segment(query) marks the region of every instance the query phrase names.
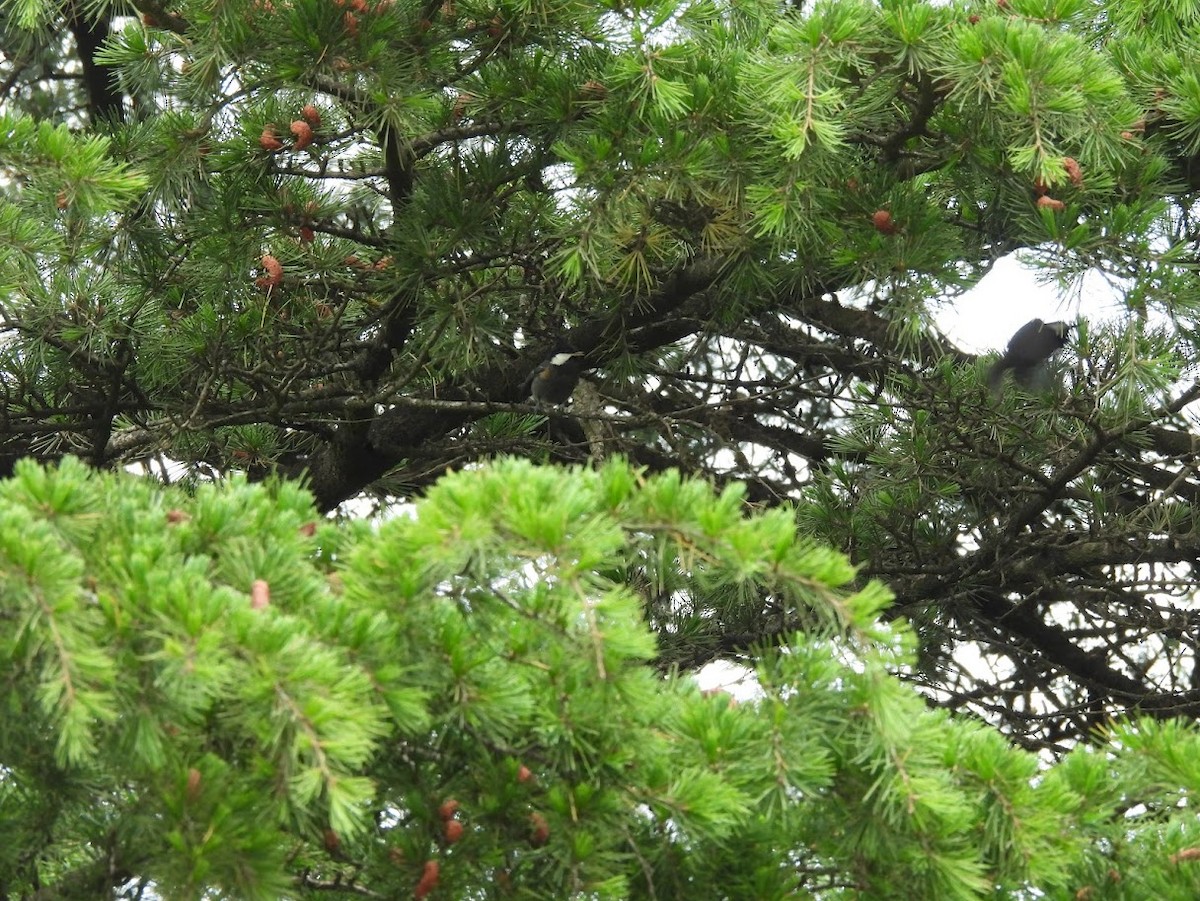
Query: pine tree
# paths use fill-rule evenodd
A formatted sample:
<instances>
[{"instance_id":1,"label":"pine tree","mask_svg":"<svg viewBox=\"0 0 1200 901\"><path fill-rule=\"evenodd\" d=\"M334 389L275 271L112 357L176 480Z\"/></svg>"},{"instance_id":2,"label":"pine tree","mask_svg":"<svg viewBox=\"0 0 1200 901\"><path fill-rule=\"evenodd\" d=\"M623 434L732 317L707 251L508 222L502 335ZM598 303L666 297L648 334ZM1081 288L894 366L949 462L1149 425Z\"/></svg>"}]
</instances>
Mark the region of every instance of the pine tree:
<instances>
[{"instance_id":1,"label":"pine tree","mask_svg":"<svg viewBox=\"0 0 1200 901\"><path fill-rule=\"evenodd\" d=\"M23 462L0 488L0 656L4 671L5 728L0 731L0 894L9 898L774 898L1191 897L1200 887L1193 813L1178 800L1200 784L1200 731L1148 720L1109 733L1104 750L1081 746L1050 768L985 725L932 710L896 673L912 670L914 637L907 625L879 621L891 595L877 582L856 589L848 560L801 537L786 509L745 516L743 491L634 470L622 461L576 471L513 460L443 478L410 513L377 525L322 521L308 494L287 480L254 485L239 477L184 493L128 474L100 474L71 458L54 470ZM699 692L689 674L652 668L658 644L643 618L637 585L658 587L692 610L733 591L766 598L806 626L760 656L754 700Z\"/></svg>"},{"instance_id":2,"label":"pine tree","mask_svg":"<svg viewBox=\"0 0 1200 901\"><path fill-rule=\"evenodd\" d=\"M791 509L805 539L848 553L859 589L878 579L896 595L885 616L912 622L916 663L893 665L934 707L978 715L1050 760L1117 733L1114 717L1150 717L1120 741L1173 742L1171 717L1196 715L1196 432L1194 222L1200 95L1193 69L1200 5L1182 0L1005 0L935 4L913 0L577 2L322 0L139 1L136 19L114 4L22 1L1 6L0 290L0 473L75 456L101 472L141 463L204 493L212 475L303 481L324 513L366 496L383 507L420 498L444 472L505 455L570 465L622 456L648 474L681 473L743 488L742 511ZM1113 322L1079 323L1055 391L988 393L982 362L937 334L931 316L1017 250L1064 284L1098 271L1116 286ZM657 639L651 664L687 672L719 658L763 667L772 648L814 628L806 612L752 582L718 579L679 602L677 580L697 577L698 558L626 582ZM586 374L567 410L528 404L528 373L564 340L585 356ZM82 766L95 725L135 714L53 679L70 701L56 767ZM370 716L343 764L354 771L378 740ZM84 686L102 685L109 662L83 654ZM873 810L856 835L901 818ZM346 807L365 801L367 785L350 780ZM686 866L744 865L714 853ZM257 736L271 761L286 736ZM300 796L280 809L307 825ZM82 575L45 573L63 591ZM712 873L693 873L678 885L713 884ZM832 885L868 885L835 869ZM246 545L231 560L275 553ZM190 885L176 872L155 884Z\"/></svg>"}]
</instances>

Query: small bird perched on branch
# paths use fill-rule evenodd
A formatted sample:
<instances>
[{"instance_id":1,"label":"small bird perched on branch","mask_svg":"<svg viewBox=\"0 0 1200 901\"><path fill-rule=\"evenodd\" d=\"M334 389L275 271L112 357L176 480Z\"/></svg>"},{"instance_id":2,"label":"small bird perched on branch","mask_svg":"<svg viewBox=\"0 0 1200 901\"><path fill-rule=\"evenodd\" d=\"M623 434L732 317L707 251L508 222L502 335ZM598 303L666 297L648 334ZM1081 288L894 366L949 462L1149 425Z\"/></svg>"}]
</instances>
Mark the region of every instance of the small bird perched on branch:
<instances>
[{"instance_id":1,"label":"small bird perched on branch","mask_svg":"<svg viewBox=\"0 0 1200 901\"><path fill-rule=\"evenodd\" d=\"M988 374L988 385L993 393L999 392L1006 371L1012 370L1014 380L1025 389L1039 387L1045 372L1045 365L1053 355L1067 343L1067 335L1072 327L1071 323L1060 321L1047 323L1035 318L1021 327L1011 338L1004 353L991 367Z\"/></svg>"},{"instance_id":2,"label":"small bird perched on branch","mask_svg":"<svg viewBox=\"0 0 1200 901\"><path fill-rule=\"evenodd\" d=\"M568 400L578 383L581 373L585 367L582 353L560 343L552 354L535 369L528 379L529 394L538 406L563 404Z\"/></svg>"}]
</instances>

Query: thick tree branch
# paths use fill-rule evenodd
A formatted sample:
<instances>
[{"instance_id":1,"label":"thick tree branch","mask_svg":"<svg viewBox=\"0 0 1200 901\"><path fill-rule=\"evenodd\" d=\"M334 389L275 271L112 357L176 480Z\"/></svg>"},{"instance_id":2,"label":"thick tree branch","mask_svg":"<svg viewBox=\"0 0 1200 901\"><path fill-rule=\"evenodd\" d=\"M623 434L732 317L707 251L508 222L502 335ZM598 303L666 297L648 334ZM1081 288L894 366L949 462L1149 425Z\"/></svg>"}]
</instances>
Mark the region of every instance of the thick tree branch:
<instances>
[{"instance_id":1,"label":"thick tree branch","mask_svg":"<svg viewBox=\"0 0 1200 901\"><path fill-rule=\"evenodd\" d=\"M96 62L97 53L110 35L111 9L107 7L93 7L90 13L84 10L81 0L75 0L68 6L68 26L75 38L77 51L83 70L83 78L88 101L88 107L93 126L104 120L118 121L124 118L124 97L117 85L115 68Z\"/></svg>"},{"instance_id":2,"label":"thick tree branch","mask_svg":"<svg viewBox=\"0 0 1200 901\"><path fill-rule=\"evenodd\" d=\"M322 506L329 509L360 491L407 458L420 452L422 445L437 440L476 417L466 412L439 410L422 410L396 405L375 417L368 427L343 427L328 448L307 464L312 486ZM589 365L598 366L621 349L625 333L658 322L694 296L712 286L720 276L723 264L718 259L699 259L665 279L660 289L647 299L590 319L572 332L573 344L587 355ZM446 380L429 394L437 399L514 402L525 399L518 396L529 372L546 353L546 347L530 347L513 361L488 366L472 374L469 385L464 379Z\"/></svg>"}]
</instances>

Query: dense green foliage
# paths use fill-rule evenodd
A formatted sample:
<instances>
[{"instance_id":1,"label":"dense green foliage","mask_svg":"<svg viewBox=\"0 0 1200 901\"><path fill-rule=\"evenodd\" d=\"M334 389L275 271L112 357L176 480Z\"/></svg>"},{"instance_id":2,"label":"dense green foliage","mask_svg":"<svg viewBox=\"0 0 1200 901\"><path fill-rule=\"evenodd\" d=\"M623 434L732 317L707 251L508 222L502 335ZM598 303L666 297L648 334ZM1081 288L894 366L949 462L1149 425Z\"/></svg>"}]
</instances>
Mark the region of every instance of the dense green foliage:
<instances>
[{"instance_id":1,"label":"dense green foliage","mask_svg":"<svg viewBox=\"0 0 1200 901\"><path fill-rule=\"evenodd\" d=\"M0 606L5 728L0 734L0 889L9 897L99 898L123 885L172 898L410 897L431 860L438 863L437 897L785 898L801 895L924 898L1018 897L1024 886L1061 898L1092 885L1090 897L1187 897L1200 890L1194 816L1178 799L1200 785L1200 733L1148 723L1110 734L1104 752L1081 748L1039 776L1036 756L1011 747L993 730L933 711L892 673L911 664L911 634L876 622L889 596L878 584L849 592L847 561L798 537L787 510L744 518L741 494L666 475L644 478L620 461L594 471L567 471L512 462L444 478L412 512L377 526L319 524L308 496L288 483L206 485L190 497L129 476L97 475L70 459L55 471L24 463L0 491ZM700 610L729 588L768 597L809 624L758 663L762 694L749 703L697 691L691 679L646 667L657 651L631 584L671 592L676 603Z\"/></svg>"},{"instance_id":2,"label":"dense green foliage","mask_svg":"<svg viewBox=\"0 0 1200 901\"><path fill-rule=\"evenodd\" d=\"M430 895L434 860L442 898L496 895L771 898L791 893L874 897L1192 897L1194 733L1171 718L1200 715L1200 616L1192 567L1200 559L1196 196L1200 183L1200 3L1193 0L796 0L130 0L0 0L0 477L0 601L8 709L0 726L0 894L28 898L146 896ZM1053 391L988 393L981 362L936 331L933 315L1016 251L1060 281L1068 320L1085 272L1110 283L1109 317L1078 322ZM587 373L565 409L528 404L527 374L563 340L583 355ZM752 705L698 695L689 676L715 659L754 668L764 694ZM393 517L354 526L324 516L370 502ZM153 484L115 475L134 465L162 478ZM580 467L535 469L517 458Z\"/></svg>"}]
</instances>

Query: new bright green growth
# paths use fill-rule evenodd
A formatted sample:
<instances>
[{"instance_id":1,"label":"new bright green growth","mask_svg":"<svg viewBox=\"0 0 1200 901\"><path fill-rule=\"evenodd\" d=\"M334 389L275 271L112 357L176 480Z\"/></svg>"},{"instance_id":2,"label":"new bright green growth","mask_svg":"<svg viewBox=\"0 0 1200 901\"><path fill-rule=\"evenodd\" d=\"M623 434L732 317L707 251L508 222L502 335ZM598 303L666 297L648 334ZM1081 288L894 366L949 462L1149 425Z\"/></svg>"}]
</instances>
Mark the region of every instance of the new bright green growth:
<instances>
[{"instance_id":1,"label":"new bright green growth","mask_svg":"<svg viewBox=\"0 0 1200 901\"><path fill-rule=\"evenodd\" d=\"M290 483L200 485L192 495L68 460L54 470L25 464L0 489L0 603L4 720L0 727L0 885L19 894L52 885L59 896L100 897L139 879L169 898L407 897L435 865L441 897L473 897L504 887L516 897L695 898L867 897L892 898L1068 897L1088 885L1102 898L1124 878L1176 898L1196 889L1185 852L1197 839L1178 797L1193 788L1197 737L1192 727L1143 725L1113 734L1109 757L1081 749L1050 770L984 726L931 711L897 676L913 663L904 627L878 622L888 594L880 585L859 585L844 558L799 536L789 512L744 516L740 495L668 474L648 477L617 460L595 470L564 470L511 461L447 476L407 515L370 527L319 521L307 493ZM701 695L689 675L660 667L672 632L733 614L733 597L779 609L781 648L762 654L756 699L738 704L724 694ZM680 618L653 631L641 615L647 592L675 598ZM1115 817L1136 798L1156 815Z\"/></svg>"}]
</instances>

